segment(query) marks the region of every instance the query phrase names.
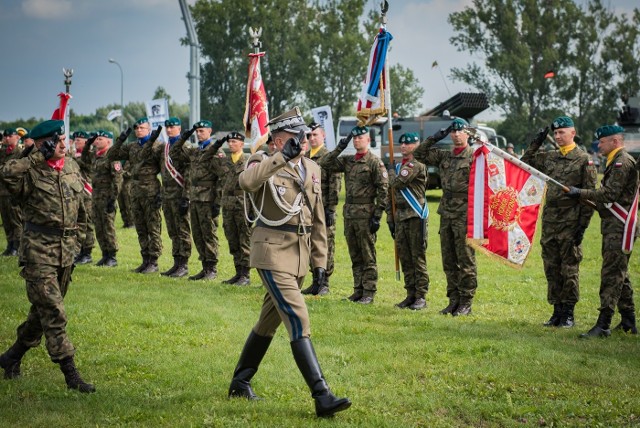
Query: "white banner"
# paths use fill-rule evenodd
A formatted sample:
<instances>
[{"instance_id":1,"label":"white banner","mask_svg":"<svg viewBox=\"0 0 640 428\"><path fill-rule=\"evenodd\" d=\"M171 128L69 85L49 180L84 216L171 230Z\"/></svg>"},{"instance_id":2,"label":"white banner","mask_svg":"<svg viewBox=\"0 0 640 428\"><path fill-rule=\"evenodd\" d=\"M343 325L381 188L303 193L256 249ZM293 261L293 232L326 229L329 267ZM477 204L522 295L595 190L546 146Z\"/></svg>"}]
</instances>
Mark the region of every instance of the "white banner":
<instances>
[{"instance_id":1,"label":"white banner","mask_svg":"<svg viewBox=\"0 0 640 428\"><path fill-rule=\"evenodd\" d=\"M164 127L164 123L169 117L169 107L168 100L164 98L146 102L146 111L147 117L149 121L151 131L155 130L159 125L163 126L162 132L157 140L167 142L168 140Z\"/></svg>"},{"instance_id":2,"label":"white banner","mask_svg":"<svg viewBox=\"0 0 640 428\"><path fill-rule=\"evenodd\" d=\"M122 111L119 109L115 110L112 110L108 113L107 118L110 121L112 121L122 115Z\"/></svg>"},{"instance_id":3,"label":"white banner","mask_svg":"<svg viewBox=\"0 0 640 428\"><path fill-rule=\"evenodd\" d=\"M325 131L325 144L328 150L332 151L336 147L335 137L335 133L333 125L332 112L330 106L326 105L320 107L312 108L311 110L314 121L322 126Z\"/></svg>"}]
</instances>

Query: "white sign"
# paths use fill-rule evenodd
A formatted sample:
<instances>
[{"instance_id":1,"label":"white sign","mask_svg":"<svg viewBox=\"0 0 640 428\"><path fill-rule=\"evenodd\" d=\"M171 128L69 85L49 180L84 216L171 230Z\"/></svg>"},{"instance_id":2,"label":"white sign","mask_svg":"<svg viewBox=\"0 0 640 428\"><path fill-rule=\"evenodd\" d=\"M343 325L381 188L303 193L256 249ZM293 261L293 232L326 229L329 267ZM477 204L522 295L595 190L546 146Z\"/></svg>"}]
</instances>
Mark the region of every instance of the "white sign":
<instances>
[{"instance_id":1,"label":"white sign","mask_svg":"<svg viewBox=\"0 0 640 428\"><path fill-rule=\"evenodd\" d=\"M336 147L335 138L335 134L333 125L332 112L330 106L326 105L320 107L312 108L311 110L314 121L322 126L325 131L325 144L328 150L332 150Z\"/></svg>"},{"instance_id":2,"label":"white sign","mask_svg":"<svg viewBox=\"0 0 640 428\"><path fill-rule=\"evenodd\" d=\"M146 112L149 122L151 131L154 131L158 126L162 125L163 127L162 131L158 140L164 142L168 141L167 135L164 126L165 120L169 119L169 109L168 100L164 98L146 102Z\"/></svg>"},{"instance_id":3,"label":"white sign","mask_svg":"<svg viewBox=\"0 0 640 428\"><path fill-rule=\"evenodd\" d=\"M115 110L112 110L108 113L107 118L110 121L112 121L122 115L122 111L119 109Z\"/></svg>"}]
</instances>

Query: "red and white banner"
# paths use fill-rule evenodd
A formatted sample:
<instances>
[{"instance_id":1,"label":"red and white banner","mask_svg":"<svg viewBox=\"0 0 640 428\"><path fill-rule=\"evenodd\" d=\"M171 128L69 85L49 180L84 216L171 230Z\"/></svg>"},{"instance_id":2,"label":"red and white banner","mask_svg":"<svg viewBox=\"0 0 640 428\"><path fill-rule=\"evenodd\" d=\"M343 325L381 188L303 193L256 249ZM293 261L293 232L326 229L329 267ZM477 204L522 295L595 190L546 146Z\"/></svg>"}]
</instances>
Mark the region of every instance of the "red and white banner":
<instances>
[{"instance_id":1,"label":"red and white banner","mask_svg":"<svg viewBox=\"0 0 640 428\"><path fill-rule=\"evenodd\" d=\"M622 246L622 251L626 254L631 254L633 248L638 221L638 202L640 195L640 190L636 190L635 197L628 212L624 207L617 203L607 204L605 205L614 216L624 224Z\"/></svg>"},{"instance_id":2,"label":"red and white banner","mask_svg":"<svg viewBox=\"0 0 640 428\"><path fill-rule=\"evenodd\" d=\"M54 120L65 120L66 114L66 110L68 102L71 97L71 95L67 93L62 93L62 92L58 94L59 99L59 106L53 113L51 119Z\"/></svg>"},{"instance_id":3,"label":"red and white banner","mask_svg":"<svg viewBox=\"0 0 640 428\"><path fill-rule=\"evenodd\" d=\"M249 54L249 64L248 79L246 97L246 104L243 122L245 127L245 135L247 140L251 145L251 152L254 153L258 147L265 143L268 137L269 131L267 125L269 121L268 114L268 107L265 88L261 77L260 58L265 55L264 51L259 53Z\"/></svg>"},{"instance_id":4,"label":"red and white banner","mask_svg":"<svg viewBox=\"0 0 640 428\"><path fill-rule=\"evenodd\" d=\"M521 268L531 250L541 203L546 189L546 182L508 160L501 157L487 145L481 145L476 148L470 174L468 213L467 243L482 252L498 259L513 267Z\"/></svg>"}]
</instances>

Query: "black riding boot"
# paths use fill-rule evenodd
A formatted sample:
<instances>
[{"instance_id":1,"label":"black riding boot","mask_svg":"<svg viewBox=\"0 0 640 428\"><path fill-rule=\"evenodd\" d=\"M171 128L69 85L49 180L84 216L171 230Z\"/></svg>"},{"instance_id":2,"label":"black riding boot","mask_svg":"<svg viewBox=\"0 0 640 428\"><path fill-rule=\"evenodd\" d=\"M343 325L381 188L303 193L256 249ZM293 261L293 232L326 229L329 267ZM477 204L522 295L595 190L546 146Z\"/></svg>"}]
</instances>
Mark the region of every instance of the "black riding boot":
<instances>
[{"instance_id":1,"label":"black riding boot","mask_svg":"<svg viewBox=\"0 0 640 428\"><path fill-rule=\"evenodd\" d=\"M613 315L614 311L608 308L606 308L601 310L597 321L594 327L593 327L586 333L580 335L581 338L602 337L607 337L611 335L610 325Z\"/></svg>"},{"instance_id":2,"label":"black riding boot","mask_svg":"<svg viewBox=\"0 0 640 428\"><path fill-rule=\"evenodd\" d=\"M4 379L14 379L20 376L20 367L22 358L29 348L16 341L4 354L0 355L0 365L4 370Z\"/></svg>"},{"instance_id":3,"label":"black riding boot","mask_svg":"<svg viewBox=\"0 0 640 428\"><path fill-rule=\"evenodd\" d=\"M620 311L621 317L621 322L612 330L617 330L622 329L624 332L632 334L639 334L636 325L636 318L635 313L632 309L631 311Z\"/></svg>"},{"instance_id":4,"label":"black riding boot","mask_svg":"<svg viewBox=\"0 0 640 428\"><path fill-rule=\"evenodd\" d=\"M294 358L298 367L311 391L312 397L315 401L316 415L319 417L329 417L340 411L345 410L351 406L351 401L347 398L337 398L330 390L325 380L320 367L313 347L309 338L303 338L291 342L291 346Z\"/></svg>"},{"instance_id":5,"label":"black riding boot","mask_svg":"<svg viewBox=\"0 0 640 428\"><path fill-rule=\"evenodd\" d=\"M553 312L551 316L548 321L547 321L542 325L549 327L551 327L558 326L562 312L562 304L555 304L553 305L554 309Z\"/></svg>"},{"instance_id":6,"label":"black riding boot","mask_svg":"<svg viewBox=\"0 0 640 428\"><path fill-rule=\"evenodd\" d=\"M566 303L562 305L562 312L560 318L558 322L558 327L569 328L573 327L575 323L574 318L574 310L575 304L571 303Z\"/></svg>"},{"instance_id":7,"label":"black riding boot","mask_svg":"<svg viewBox=\"0 0 640 428\"><path fill-rule=\"evenodd\" d=\"M251 387L250 381L257 371L259 366L271 343L272 337L261 336L251 331L246 341L242 351L229 388L229 397L243 397L252 400L261 399L254 392Z\"/></svg>"},{"instance_id":8,"label":"black riding boot","mask_svg":"<svg viewBox=\"0 0 640 428\"><path fill-rule=\"evenodd\" d=\"M73 357L67 357L59 362L61 371L63 372L68 388L77 390L83 393L92 393L96 391L94 385L84 382L77 370L74 361Z\"/></svg>"}]
</instances>

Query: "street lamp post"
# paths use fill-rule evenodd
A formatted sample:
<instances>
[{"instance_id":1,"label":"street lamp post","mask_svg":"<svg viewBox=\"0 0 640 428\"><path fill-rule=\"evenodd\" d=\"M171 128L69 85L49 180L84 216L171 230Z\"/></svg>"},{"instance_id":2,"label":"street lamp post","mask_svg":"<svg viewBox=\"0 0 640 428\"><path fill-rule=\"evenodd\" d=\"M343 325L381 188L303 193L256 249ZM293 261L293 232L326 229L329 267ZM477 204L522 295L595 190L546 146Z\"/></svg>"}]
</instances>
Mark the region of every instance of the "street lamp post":
<instances>
[{"instance_id":1,"label":"street lamp post","mask_svg":"<svg viewBox=\"0 0 640 428\"><path fill-rule=\"evenodd\" d=\"M120 126L120 131L123 131L124 110L123 97L123 85L124 77L123 70L121 66L117 61L112 58L111 57L108 61L113 64L117 65L120 70L121 78L121 100L120 105L121 105Z\"/></svg>"}]
</instances>

